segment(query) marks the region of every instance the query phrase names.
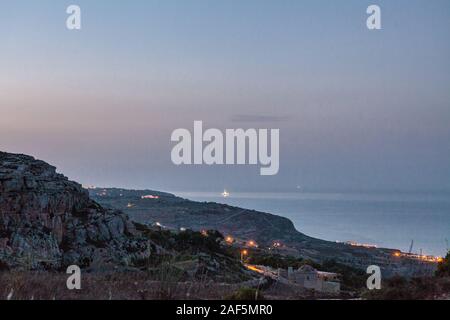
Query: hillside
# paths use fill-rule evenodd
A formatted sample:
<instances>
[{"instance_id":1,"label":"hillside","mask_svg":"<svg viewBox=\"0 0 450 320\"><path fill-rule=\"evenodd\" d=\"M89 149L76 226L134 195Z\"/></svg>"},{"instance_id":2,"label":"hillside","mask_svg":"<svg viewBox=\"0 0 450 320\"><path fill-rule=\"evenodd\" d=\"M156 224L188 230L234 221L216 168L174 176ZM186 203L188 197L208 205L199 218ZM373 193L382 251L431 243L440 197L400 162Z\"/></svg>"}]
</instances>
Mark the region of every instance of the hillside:
<instances>
[{"instance_id":1,"label":"hillside","mask_svg":"<svg viewBox=\"0 0 450 320\"><path fill-rule=\"evenodd\" d=\"M159 272L161 267L175 268L171 274L179 274L180 279L204 277L227 282L236 282L251 278L251 273L243 268L238 259L221 245L221 235L217 234L213 237L204 237L198 232L172 233L153 229L132 221L126 214L119 210L105 208L90 198L88 192L79 184L56 172L56 168L30 156L0 152L0 270L13 271L64 271L68 265L77 265L86 271L96 272L142 270L149 272Z\"/></svg>"},{"instance_id":2,"label":"hillside","mask_svg":"<svg viewBox=\"0 0 450 320\"><path fill-rule=\"evenodd\" d=\"M195 230L212 229L218 230L222 233L245 241L254 240L262 247L271 247L275 241L283 244L283 248L277 248L281 253L321 262L328 260L334 260L347 265L365 270L370 265L379 265L384 271L384 275L431 275L435 269L435 265L394 257L394 249L359 247L312 238L296 230L293 224L289 219L268 213L245 209L216 203L196 202L167 193L150 190L131 190L112 188L97 188L89 190L92 198L107 207L123 210L134 220L143 223L151 224L157 222L170 229L178 230L182 227Z\"/></svg>"},{"instance_id":3,"label":"hillside","mask_svg":"<svg viewBox=\"0 0 450 320\"><path fill-rule=\"evenodd\" d=\"M391 249L357 247L312 238L296 230L291 220L271 214L214 203L202 203L180 198L170 194L148 190L96 189L85 190L77 183L56 172L55 167L29 156L0 152L0 268L8 270L63 270L67 265L76 264L88 270L141 269L161 262L161 257L176 257L178 265L189 266L190 274L200 274L207 269L211 276L232 281L245 278L248 273L240 266L238 258L225 247L213 245L215 240L220 241L221 234L214 239L200 236L200 230L217 230L225 236L229 235L243 243L251 240L256 241L260 249L300 258L313 260L319 263L330 260L365 270L368 265L376 264L382 268L386 276L397 274L406 275L431 274L435 268L433 264L395 257ZM156 222L175 233L150 227ZM195 231L179 233L181 228ZM274 242L281 243L281 247L273 248ZM186 248L183 243L191 243Z\"/></svg>"}]
</instances>

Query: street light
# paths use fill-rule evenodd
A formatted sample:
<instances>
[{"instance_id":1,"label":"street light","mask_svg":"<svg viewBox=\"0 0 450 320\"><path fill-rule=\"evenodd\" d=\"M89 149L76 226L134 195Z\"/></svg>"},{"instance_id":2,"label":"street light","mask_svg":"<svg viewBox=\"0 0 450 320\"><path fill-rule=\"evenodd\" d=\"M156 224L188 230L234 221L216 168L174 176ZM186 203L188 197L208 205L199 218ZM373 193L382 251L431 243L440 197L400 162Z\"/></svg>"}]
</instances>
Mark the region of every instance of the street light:
<instances>
[{"instance_id":1,"label":"street light","mask_svg":"<svg viewBox=\"0 0 450 320\"><path fill-rule=\"evenodd\" d=\"M257 243L253 240L250 240L246 243L248 247L252 247L256 248L258 247Z\"/></svg>"},{"instance_id":2,"label":"street light","mask_svg":"<svg viewBox=\"0 0 450 320\"><path fill-rule=\"evenodd\" d=\"M243 250L241 250L241 261L243 264L244 257L248 255L248 251L245 249Z\"/></svg>"}]
</instances>

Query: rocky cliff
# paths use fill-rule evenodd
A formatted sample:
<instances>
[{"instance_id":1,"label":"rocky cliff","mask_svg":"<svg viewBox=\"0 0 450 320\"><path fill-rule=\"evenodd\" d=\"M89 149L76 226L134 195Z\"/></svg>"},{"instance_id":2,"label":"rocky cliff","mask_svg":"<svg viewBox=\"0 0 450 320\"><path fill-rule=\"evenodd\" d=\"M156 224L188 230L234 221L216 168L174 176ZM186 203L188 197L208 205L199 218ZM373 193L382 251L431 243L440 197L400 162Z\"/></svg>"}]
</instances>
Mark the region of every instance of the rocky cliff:
<instances>
[{"instance_id":1,"label":"rocky cliff","mask_svg":"<svg viewBox=\"0 0 450 320\"><path fill-rule=\"evenodd\" d=\"M153 247L149 240L141 236L127 216L119 211L105 209L89 198L89 194L78 183L70 181L64 176L56 172L55 167L29 156L0 152L0 269L24 268L31 269L47 269L56 270L72 264L90 268L104 268L130 265L133 260L137 260L150 256Z\"/></svg>"}]
</instances>

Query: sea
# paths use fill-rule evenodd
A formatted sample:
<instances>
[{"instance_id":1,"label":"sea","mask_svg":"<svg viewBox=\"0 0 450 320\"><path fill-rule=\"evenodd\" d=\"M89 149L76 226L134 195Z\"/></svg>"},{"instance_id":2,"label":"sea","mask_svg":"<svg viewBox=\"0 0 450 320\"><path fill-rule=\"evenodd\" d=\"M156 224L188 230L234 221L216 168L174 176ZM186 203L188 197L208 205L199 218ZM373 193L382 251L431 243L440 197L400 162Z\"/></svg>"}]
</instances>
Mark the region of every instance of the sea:
<instances>
[{"instance_id":1,"label":"sea","mask_svg":"<svg viewBox=\"0 0 450 320\"><path fill-rule=\"evenodd\" d=\"M400 249L405 252L409 252L412 243L412 252L438 256L445 256L450 238L450 193L444 193L328 193L301 192L289 193L232 193L227 197L223 197L221 192L174 192L178 196L197 201L216 202L270 213L289 218L294 224L297 230L309 236L332 241L353 241L363 244L368 244L386 248Z\"/></svg>"}]
</instances>

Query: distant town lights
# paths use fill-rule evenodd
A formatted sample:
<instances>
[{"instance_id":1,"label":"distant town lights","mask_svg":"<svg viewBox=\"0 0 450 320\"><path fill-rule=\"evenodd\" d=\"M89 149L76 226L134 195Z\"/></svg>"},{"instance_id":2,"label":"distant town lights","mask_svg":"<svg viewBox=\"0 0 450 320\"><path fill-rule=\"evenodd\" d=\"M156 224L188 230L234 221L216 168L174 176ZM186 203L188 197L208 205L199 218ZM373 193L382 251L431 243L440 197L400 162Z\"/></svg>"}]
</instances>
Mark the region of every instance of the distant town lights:
<instances>
[{"instance_id":1,"label":"distant town lights","mask_svg":"<svg viewBox=\"0 0 450 320\"><path fill-rule=\"evenodd\" d=\"M432 263L439 263L443 261L443 258L439 256L424 255L420 255L412 253L406 253L398 251L397 251L393 253L394 258L395 257L399 257L416 260L419 260Z\"/></svg>"}]
</instances>

